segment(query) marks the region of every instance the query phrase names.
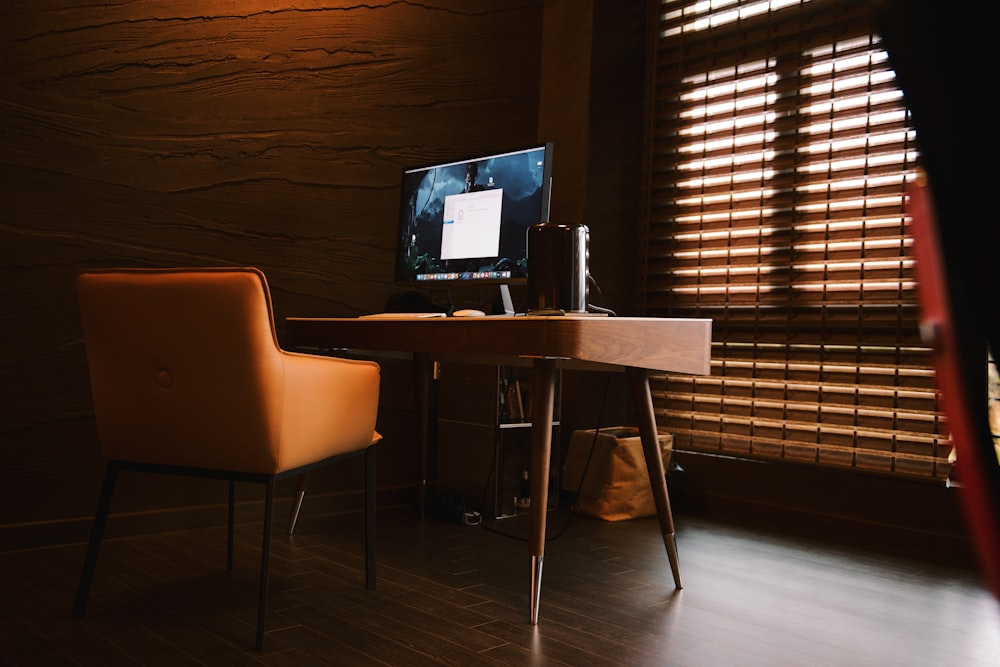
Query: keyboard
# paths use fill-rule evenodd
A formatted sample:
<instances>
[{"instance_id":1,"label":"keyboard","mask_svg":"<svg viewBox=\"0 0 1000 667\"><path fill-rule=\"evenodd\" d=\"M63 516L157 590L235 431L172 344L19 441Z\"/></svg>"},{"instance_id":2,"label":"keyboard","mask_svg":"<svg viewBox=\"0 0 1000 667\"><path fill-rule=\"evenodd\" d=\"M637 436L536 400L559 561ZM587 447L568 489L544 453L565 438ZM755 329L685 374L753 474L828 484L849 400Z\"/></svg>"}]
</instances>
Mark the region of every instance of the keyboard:
<instances>
[{"instance_id":1,"label":"keyboard","mask_svg":"<svg viewBox=\"0 0 1000 667\"><path fill-rule=\"evenodd\" d=\"M359 318L365 319L368 318L395 318L399 319L414 318L426 318L447 317L446 313L440 312L412 312L408 313L404 312L384 312L380 313L359 316Z\"/></svg>"}]
</instances>

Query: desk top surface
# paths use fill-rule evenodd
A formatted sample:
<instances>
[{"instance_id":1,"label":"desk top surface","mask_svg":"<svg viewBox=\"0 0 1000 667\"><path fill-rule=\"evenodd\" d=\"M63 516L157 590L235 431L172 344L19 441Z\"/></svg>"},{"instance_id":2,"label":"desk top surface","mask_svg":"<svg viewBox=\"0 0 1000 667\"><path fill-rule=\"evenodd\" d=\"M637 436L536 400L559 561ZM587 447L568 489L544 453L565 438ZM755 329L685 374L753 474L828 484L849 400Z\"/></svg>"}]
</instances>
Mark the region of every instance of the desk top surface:
<instances>
[{"instance_id":1,"label":"desk top surface","mask_svg":"<svg viewBox=\"0 0 1000 667\"><path fill-rule=\"evenodd\" d=\"M710 374L711 320L691 318L646 318L569 316L512 316L425 318L315 318L293 317L285 319L287 344L294 347L397 351L434 355L463 354L480 354L520 357L547 357L688 374L705 375Z\"/></svg>"}]
</instances>

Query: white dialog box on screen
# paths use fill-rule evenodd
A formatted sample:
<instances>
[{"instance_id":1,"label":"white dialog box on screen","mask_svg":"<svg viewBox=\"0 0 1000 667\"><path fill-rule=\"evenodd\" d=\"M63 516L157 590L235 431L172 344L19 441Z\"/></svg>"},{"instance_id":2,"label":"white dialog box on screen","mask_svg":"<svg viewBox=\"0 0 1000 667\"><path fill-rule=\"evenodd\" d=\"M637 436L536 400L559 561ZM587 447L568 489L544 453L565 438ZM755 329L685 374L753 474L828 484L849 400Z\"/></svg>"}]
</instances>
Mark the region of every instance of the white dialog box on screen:
<instances>
[{"instance_id":1,"label":"white dialog box on screen","mask_svg":"<svg viewBox=\"0 0 1000 667\"><path fill-rule=\"evenodd\" d=\"M498 256L499 250L502 197L503 188L496 188L485 190L446 196L444 204L441 259L460 259Z\"/></svg>"}]
</instances>

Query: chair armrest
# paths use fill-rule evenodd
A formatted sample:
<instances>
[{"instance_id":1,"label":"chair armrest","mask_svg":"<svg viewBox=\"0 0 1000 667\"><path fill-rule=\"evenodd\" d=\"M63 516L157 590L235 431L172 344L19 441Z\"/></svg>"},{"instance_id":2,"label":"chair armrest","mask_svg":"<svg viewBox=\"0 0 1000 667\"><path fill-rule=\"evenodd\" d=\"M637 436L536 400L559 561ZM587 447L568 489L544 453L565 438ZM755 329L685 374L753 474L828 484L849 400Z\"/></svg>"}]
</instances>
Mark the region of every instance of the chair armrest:
<instances>
[{"instance_id":1,"label":"chair armrest","mask_svg":"<svg viewBox=\"0 0 1000 667\"><path fill-rule=\"evenodd\" d=\"M375 430L378 410L380 382L380 366L375 362L344 359L283 351L285 382L283 408L280 430L278 461L279 472L331 456L361 450L377 441L380 437Z\"/></svg>"}]
</instances>

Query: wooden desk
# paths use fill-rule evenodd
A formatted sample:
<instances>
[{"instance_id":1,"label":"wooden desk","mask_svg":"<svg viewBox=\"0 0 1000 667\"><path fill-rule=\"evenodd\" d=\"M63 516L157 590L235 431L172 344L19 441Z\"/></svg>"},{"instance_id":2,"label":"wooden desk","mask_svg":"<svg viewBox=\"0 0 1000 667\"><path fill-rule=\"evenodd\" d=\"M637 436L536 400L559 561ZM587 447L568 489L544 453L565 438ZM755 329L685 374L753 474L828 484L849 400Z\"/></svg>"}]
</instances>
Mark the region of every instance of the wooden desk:
<instances>
[{"instance_id":1,"label":"wooden desk","mask_svg":"<svg viewBox=\"0 0 1000 667\"><path fill-rule=\"evenodd\" d=\"M419 383L430 383L430 361L446 359L481 361L514 357L532 359L531 449L529 474L531 482L530 537L531 576L530 623L537 624L545 543L551 439L556 370L559 366L601 369L624 368L636 410L639 431L661 529L676 588L681 588L673 524L648 380L648 371L709 375L710 369L711 319L634 318L571 316L543 317L517 316L513 317L426 318L288 318L286 322L286 344L290 347L408 352L414 355ZM426 480L426 391L418 406L422 444L422 476L420 492L422 497Z\"/></svg>"}]
</instances>

